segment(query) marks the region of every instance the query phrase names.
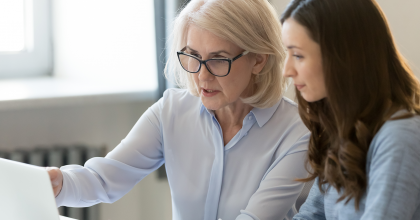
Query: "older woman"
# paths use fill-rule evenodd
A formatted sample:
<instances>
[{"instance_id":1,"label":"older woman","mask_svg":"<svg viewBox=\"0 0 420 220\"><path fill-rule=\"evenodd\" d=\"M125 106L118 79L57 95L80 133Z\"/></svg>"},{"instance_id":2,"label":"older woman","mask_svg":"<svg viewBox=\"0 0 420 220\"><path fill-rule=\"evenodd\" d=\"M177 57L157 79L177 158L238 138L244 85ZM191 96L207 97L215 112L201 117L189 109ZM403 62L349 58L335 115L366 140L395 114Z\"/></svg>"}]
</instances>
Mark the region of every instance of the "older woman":
<instances>
[{"instance_id":1,"label":"older woman","mask_svg":"<svg viewBox=\"0 0 420 220\"><path fill-rule=\"evenodd\" d=\"M173 200L173 219L180 220L216 219L229 220L279 219L286 216L290 217L295 213L294 204L303 186L296 178L305 178L307 174L304 165L309 134L299 117L296 104L282 97L285 81L281 75L281 66L285 57L280 38L280 25L274 10L266 0L212 0L193 0L182 11L175 22L172 51L167 70L176 74L175 78L183 89L168 89L162 98L145 112L125 139L104 158L92 158L83 166L72 165L50 170L58 206L88 206L101 202L111 203L119 199L147 175L165 163Z\"/></svg>"}]
</instances>

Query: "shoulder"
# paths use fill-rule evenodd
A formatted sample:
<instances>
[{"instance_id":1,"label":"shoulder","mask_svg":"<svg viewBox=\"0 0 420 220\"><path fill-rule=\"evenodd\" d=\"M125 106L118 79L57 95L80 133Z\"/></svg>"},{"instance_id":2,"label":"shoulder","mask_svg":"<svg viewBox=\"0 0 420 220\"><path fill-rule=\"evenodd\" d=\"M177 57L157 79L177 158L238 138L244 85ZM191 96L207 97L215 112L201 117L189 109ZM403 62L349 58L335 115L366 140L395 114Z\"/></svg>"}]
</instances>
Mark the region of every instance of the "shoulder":
<instances>
[{"instance_id":1,"label":"shoulder","mask_svg":"<svg viewBox=\"0 0 420 220\"><path fill-rule=\"evenodd\" d=\"M165 91L163 94L163 98L167 100L173 100L173 99L177 100L194 99L194 98L196 99L199 97L193 96L193 95L189 93L187 89L171 88L170 88L166 90Z\"/></svg>"},{"instance_id":2,"label":"shoulder","mask_svg":"<svg viewBox=\"0 0 420 220\"><path fill-rule=\"evenodd\" d=\"M185 89L171 88L165 91L162 98L161 98L154 104L149 108L150 112L159 117L161 117L165 115L168 116L180 115L180 113L185 113L193 111L199 112L199 109L201 105L201 101L199 97L194 96L188 92L189 91Z\"/></svg>"},{"instance_id":3,"label":"shoulder","mask_svg":"<svg viewBox=\"0 0 420 220\"><path fill-rule=\"evenodd\" d=\"M282 99L282 100L284 103L286 105L291 108L295 108L297 111L298 106L295 102L288 98L283 96Z\"/></svg>"},{"instance_id":4,"label":"shoulder","mask_svg":"<svg viewBox=\"0 0 420 220\"><path fill-rule=\"evenodd\" d=\"M390 120L386 122L375 136L371 143L369 151L369 155L372 157L403 157L407 159L411 157L416 157L420 156L420 116L417 115L412 117L404 119L394 120Z\"/></svg>"},{"instance_id":5,"label":"shoulder","mask_svg":"<svg viewBox=\"0 0 420 220\"><path fill-rule=\"evenodd\" d=\"M300 117L298 110L298 106L296 103L289 99L285 97L283 97L280 101L274 114L272 119L277 122L281 124L278 125L281 125L292 124L305 127L306 131L306 127L303 123Z\"/></svg>"},{"instance_id":6,"label":"shoulder","mask_svg":"<svg viewBox=\"0 0 420 220\"><path fill-rule=\"evenodd\" d=\"M278 114L281 114L285 116L286 117L291 118L289 117L293 118L293 119L301 122L301 120L298 111L298 105L294 102L286 97L283 97L280 101L279 105L277 109Z\"/></svg>"},{"instance_id":7,"label":"shoulder","mask_svg":"<svg viewBox=\"0 0 420 220\"><path fill-rule=\"evenodd\" d=\"M412 117L404 119L394 120L390 120L385 123L384 124L379 131L375 136L372 142L373 142L377 145L384 145L385 143L389 143L385 145L392 145L390 144L399 145L413 145L413 144L417 146L420 142L420 116L417 115Z\"/></svg>"},{"instance_id":8,"label":"shoulder","mask_svg":"<svg viewBox=\"0 0 420 220\"><path fill-rule=\"evenodd\" d=\"M288 140L292 142L288 143L291 147L288 152L295 152L303 150L307 150L307 146L310 136L310 132L305 125L301 119L298 111L298 107L296 103L285 97L283 97L280 101L275 112L274 113L268 124L268 129L273 133L277 133L280 139L284 141Z\"/></svg>"},{"instance_id":9,"label":"shoulder","mask_svg":"<svg viewBox=\"0 0 420 220\"><path fill-rule=\"evenodd\" d=\"M165 91L161 100L160 101L163 108L191 108L192 105L197 106L197 110L198 109L201 102L200 98L193 95L186 89L172 88L170 88Z\"/></svg>"}]
</instances>

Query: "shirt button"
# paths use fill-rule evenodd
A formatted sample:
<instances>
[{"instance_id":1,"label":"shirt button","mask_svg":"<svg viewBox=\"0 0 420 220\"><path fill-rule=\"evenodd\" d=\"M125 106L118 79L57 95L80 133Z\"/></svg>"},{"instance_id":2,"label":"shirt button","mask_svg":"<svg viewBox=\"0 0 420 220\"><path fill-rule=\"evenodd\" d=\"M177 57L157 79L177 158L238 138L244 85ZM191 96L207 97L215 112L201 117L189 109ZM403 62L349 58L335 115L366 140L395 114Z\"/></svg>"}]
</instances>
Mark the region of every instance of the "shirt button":
<instances>
[{"instance_id":1,"label":"shirt button","mask_svg":"<svg viewBox=\"0 0 420 220\"><path fill-rule=\"evenodd\" d=\"M251 120L252 118L252 116L250 116L249 115L248 120Z\"/></svg>"}]
</instances>

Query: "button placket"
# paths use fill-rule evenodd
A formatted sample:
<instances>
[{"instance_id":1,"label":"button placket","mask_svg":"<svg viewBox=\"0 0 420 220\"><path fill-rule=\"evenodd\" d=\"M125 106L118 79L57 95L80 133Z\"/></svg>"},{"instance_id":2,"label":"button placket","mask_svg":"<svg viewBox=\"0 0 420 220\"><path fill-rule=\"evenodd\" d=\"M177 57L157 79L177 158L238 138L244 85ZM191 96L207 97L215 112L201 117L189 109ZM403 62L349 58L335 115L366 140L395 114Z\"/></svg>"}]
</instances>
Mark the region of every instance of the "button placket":
<instances>
[{"instance_id":1,"label":"button placket","mask_svg":"<svg viewBox=\"0 0 420 220\"><path fill-rule=\"evenodd\" d=\"M219 146L215 146L215 157L212 168L210 179L208 192L206 200L205 211L205 216L204 220L208 220L217 219L218 208L218 204L220 197L221 190L223 178L224 156L224 151L223 134L220 125L214 115L213 117L214 131L220 133L220 139L215 140L215 143L219 143Z\"/></svg>"}]
</instances>

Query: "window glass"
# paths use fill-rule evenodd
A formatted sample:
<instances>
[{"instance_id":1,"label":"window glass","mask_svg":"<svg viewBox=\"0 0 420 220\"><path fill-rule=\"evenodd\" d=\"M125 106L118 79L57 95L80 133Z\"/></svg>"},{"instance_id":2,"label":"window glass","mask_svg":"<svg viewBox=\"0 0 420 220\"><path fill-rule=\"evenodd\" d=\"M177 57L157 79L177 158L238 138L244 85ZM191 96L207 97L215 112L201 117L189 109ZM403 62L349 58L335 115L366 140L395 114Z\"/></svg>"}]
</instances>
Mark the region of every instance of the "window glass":
<instances>
[{"instance_id":1,"label":"window glass","mask_svg":"<svg viewBox=\"0 0 420 220\"><path fill-rule=\"evenodd\" d=\"M52 73L52 52L51 29L51 21L50 0L0 0L0 79L29 77L38 76L46 76Z\"/></svg>"},{"instance_id":2,"label":"window glass","mask_svg":"<svg viewBox=\"0 0 420 220\"><path fill-rule=\"evenodd\" d=\"M0 52L15 51L20 51L24 49L25 45L25 30L24 1L22 0L0 0Z\"/></svg>"}]
</instances>

